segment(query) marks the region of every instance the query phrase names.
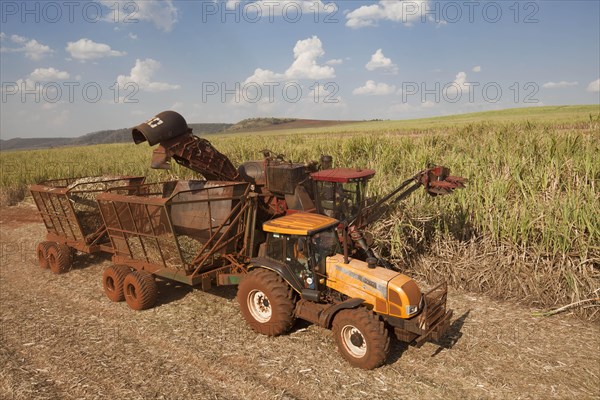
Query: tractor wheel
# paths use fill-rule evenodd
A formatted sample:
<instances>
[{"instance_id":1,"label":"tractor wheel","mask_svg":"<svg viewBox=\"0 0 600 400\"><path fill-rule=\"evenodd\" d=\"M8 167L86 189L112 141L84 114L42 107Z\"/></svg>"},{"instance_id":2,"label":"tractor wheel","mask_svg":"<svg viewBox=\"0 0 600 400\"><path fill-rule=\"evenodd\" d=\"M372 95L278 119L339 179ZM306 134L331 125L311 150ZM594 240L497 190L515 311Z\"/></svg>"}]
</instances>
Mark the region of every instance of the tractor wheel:
<instances>
[{"instance_id":1,"label":"tractor wheel","mask_svg":"<svg viewBox=\"0 0 600 400\"><path fill-rule=\"evenodd\" d=\"M103 287L106 295L112 302L119 302L125 300L123 285L126 276L132 272L129 267L122 265L112 265L105 270L103 274Z\"/></svg>"},{"instance_id":2,"label":"tractor wheel","mask_svg":"<svg viewBox=\"0 0 600 400\"><path fill-rule=\"evenodd\" d=\"M72 261L72 255L70 247L64 244L55 243L51 243L48 248L47 253L47 261L50 268L53 273L57 274L61 274L69 271L71 267Z\"/></svg>"},{"instance_id":3,"label":"tractor wheel","mask_svg":"<svg viewBox=\"0 0 600 400\"><path fill-rule=\"evenodd\" d=\"M294 313L294 294L292 289L278 274L265 269L259 268L248 273L238 287L237 299L244 318L254 331L269 336L277 336L287 332L292 326L295 320Z\"/></svg>"},{"instance_id":4,"label":"tractor wheel","mask_svg":"<svg viewBox=\"0 0 600 400\"><path fill-rule=\"evenodd\" d=\"M131 273L130 273L124 278L123 285L123 291L126 303L134 310L142 310L150 308L155 305L158 295L158 287L154 278L150 273L143 271L136 271Z\"/></svg>"},{"instance_id":5,"label":"tractor wheel","mask_svg":"<svg viewBox=\"0 0 600 400\"><path fill-rule=\"evenodd\" d=\"M390 337L384 323L371 311L363 307L354 309L342 310L335 317L333 324L333 334L340 353L351 365L364 369L373 369L382 365L385 361L389 353L390 343Z\"/></svg>"},{"instance_id":6,"label":"tractor wheel","mask_svg":"<svg viewBox=\"0 0 600 400\"><path fill-rule=\"evenodd\" d=\"M48 251L52 243L47 241L44 241L37 244L37 255L39 264L42 269L46 269L49 268L49 264L47 259L48 255Z\"/></svg>"}]
</instances>

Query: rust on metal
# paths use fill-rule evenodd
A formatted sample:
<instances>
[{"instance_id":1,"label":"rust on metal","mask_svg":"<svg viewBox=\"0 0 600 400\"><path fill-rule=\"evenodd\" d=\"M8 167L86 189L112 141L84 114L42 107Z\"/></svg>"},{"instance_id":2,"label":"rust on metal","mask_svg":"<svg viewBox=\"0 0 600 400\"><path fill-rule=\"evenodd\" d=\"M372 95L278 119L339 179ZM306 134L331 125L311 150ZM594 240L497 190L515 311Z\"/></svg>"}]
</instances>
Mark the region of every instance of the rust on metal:
<instances>
[{"instance_id":1,"label":"rust on metal","mask_svg":"<svg viewBox=\"0 0 600 400\"><path fill-rule=\"evenodd\" d=\"M118 177L99 177L67 178L44 181L30 187L30 191L47 231L46 237L48 241L65 244L79 251L87 253L94 253L99 251L112 252L106 231L95 198L97 194L115 187L124 187L131 188L143 183L145 177L133 176L122 176Z\"/></svg>"}]
</instances>

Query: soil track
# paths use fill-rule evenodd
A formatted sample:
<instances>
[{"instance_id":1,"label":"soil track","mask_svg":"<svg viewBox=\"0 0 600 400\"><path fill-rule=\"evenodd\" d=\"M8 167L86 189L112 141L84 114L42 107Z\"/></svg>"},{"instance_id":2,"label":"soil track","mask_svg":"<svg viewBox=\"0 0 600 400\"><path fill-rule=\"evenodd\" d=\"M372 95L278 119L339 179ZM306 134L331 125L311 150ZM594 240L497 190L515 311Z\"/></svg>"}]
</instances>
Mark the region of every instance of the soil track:
<instances>
[{"instance_id":1,"label":"soil track","mask_svg":"<svg viewBox=\"0 0 600 400\"><path fill-rule=\"evenodd\" d=\"M106 259L79 256L73 270L61 277L39 268L34 259L36 243L44 238L45 230L31 203L0 210L2 256L0 270L0 399L139 399L146 398L169 399L198 398L233 399L292 399L483 398L600 398L600 326L563 315L547 318L532 318L531 310L512 303L499 303L480 295L451 291L448 302L455 311L451 332L440 346L429 343L418 349L393 342L392 356L386 365L374 371L357 370L348 366L338 354L330 332L298 321L290 334L275 338L256 335L244 325L235 300L235 289L222 288L206 293L183 286L160 282L160 305L150 310L135 313L123 303L113 304L104 296L101 285L102 271L111 263Z\"/></svg>"}]
</instances>

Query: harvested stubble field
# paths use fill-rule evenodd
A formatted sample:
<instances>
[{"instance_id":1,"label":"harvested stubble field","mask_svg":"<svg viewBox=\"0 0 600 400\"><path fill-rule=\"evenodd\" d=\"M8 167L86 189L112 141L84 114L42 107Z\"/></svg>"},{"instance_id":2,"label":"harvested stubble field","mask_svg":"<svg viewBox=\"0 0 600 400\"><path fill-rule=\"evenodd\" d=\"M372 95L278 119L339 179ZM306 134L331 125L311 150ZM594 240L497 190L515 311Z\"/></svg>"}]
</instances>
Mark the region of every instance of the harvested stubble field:
<instances>
[{"instance_id":1,"label":"harvested stubble field","mask_svg":"<svg viewBox=\"0 0 600 400\"><path fill-rule=\"evenodd\" d=\"M596 302L549 318L533 317L533 312L600 297L600 162L600 108L596 106L546 107L416 121L369 122L335 127L209 137L210 141L236 164L261 157L259 151L266 147L295 161L316 160L322 153L332 154L337 165L377 169L370 187L373 194L383 194L431 161L450 166L454 173L470 179L467 189L434 200L419 191L372 228L381 250L421 281L431 284L445 278L453 286L448 300L455 313L451 332L441 348L429 343L421 349L400 347L396 342L390 364L370 373L349 368L337 354L330 332L300 324L292 334L273 339L257 336L244 326L231 289L208 293L160 284L161 304L155 309L138 314L107 301L102 292L100 278L109 261L83 260L65 277L40 272L33 261L35 244L43 238L44 228L29 204L1 209L3 257L0 277L3 368L0 395L9 398L187 398L388 398L393 397L442 398L599 398L600 394L600 312ZM151 149L145 145L106 145L89 147L1 153L3 202L14 203L21 199L28 183L54 177L117 174L148 175L150 180L193 177L192 173L176 166L172 171L148 171Z\"/></svg>"},{"instance_id":2,"label":"harvested stubble field","mask_svg":"<svg viewBox=\"0 0 600 400\"><path fill-rule=\"evenodd\" d=\"M449 304L455 311L450 333L440 346L429 343L418 349L393 342L390 362L375 371L364 371L351 368L338 354L330 331L297 322L291 333L277 338L268 338L254 333L244 324L235 299L235 290L223 288L206 293L186 287L159 282L160 298L157 308L135 313L123 303L114 304L103 295L101 273L110 263L107 259L79 257L73 269L65 275L54 275L37 267L33 249L45 232L30 203L21 206L1 209L3 255L0 271L0 364L0 399L192 399L378 399L401 398L438 399L523 398L591 399L600 397L600 337L597 325L568 315L550 318L532 317L531 309L515 303L494 301L485 296L452 289L449 295Z\"/></svg>"}]
</instances>

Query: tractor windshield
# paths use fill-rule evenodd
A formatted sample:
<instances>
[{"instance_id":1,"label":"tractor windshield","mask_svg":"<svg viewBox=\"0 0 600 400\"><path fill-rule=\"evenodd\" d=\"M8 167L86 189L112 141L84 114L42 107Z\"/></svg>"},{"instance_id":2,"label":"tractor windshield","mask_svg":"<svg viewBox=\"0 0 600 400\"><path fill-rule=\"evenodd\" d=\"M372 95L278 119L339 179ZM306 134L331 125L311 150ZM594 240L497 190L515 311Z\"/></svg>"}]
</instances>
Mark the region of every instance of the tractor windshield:
<instances>
[{"instance_id":1,"label":"tractor windshield","mask_svg":"<svg viewBox=\"0 0 600 400\"><path fill-rule=\"evenodd\" d=\"M333 228L328 230L320 232L311 236L311 253L315 258L316 265L318 264L327 257L332 256L340 252L340 243L338 239L336 231Z\"/></svg>"},{"instance_id":2,"label":"tractor windshield","mask_svg":"<svg viewBox=\"0 0 600 400\"><path fill-rule=\"evenodd\" d=\"M358 180L343 183L341 182L333 182L321 181L317 182L317 191L319 198L320 213L324 214L333 218L347 221L353 219L359 212L363 202L366 184L365 180Z\"/></svg>"}]
</instances>

